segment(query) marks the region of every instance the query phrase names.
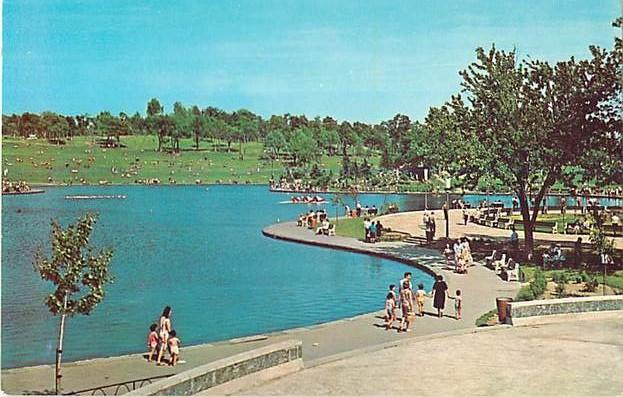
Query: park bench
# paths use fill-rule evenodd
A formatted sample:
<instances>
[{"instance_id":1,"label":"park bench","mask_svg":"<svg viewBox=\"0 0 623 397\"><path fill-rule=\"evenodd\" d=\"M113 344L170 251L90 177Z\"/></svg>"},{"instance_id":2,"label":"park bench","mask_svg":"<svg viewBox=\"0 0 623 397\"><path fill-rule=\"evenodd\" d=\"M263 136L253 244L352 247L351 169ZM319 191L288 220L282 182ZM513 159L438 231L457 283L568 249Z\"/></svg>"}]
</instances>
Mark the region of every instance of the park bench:
<instances>
[{"instance_id":1,"label":"park bench","mask_svg":"<svg viewBox=\"0 0 623 397\"><path fill-rule=\"evenodd\" d=\"M513 261L508 261L512 263L509 263L503 271L503 272L506 276L506 281L519 281L519 265L517 262Z\"/></svg>"},{"instance_id":2,"label":"park bench","mask_svg":"<svg viewBox=\"0 0 623 397\"><path fill-rule=\"evenodd\" d=\"M547 221L536 221L533 227L534 231L542 231L546 232L551 233L554 226L557 226L557 222Z\"/></svg>"},{"instance_id":3,"label":"park bench","mask_svg":"<svg viewBox=\"0 0 623 397\"><path fill-rule=\"evenodd\" d=\"M603 229L605 234L613 236L617 235L621 235L621 230L622 228L619 224L616 228L613 224L606 224L608 225L603 225Z\"/></svg>"},{"instance_id":4,"label":"park bench","mask_svg":"<svg viewBox=\"0 0 623 397\"><path fill-rule=\"evenodd\" d=\"M507 220L505 218L506 222L504 224L505 229L509 229L510 227L515 225L515 219L513 218L511 218Z\"/></svg>"},{"instance_id":5,"label":"park bench","mask_svg":"<svg viewBox=\"0 0 623 397\"><path fill-rule=\"evenodd\" d=\"M506 217L498 217L497 221L498 221L496 226L500 228L504 226L506 229L505 225L509 222L510 222L510 218Z\"/></svg>"},{"instance_id":6,"label":"park bench","mask_svg":"<svg viewBox=\"0 0 623 397\"><path fill-rule=\"evenodd\" d=\"M499 219L497 215L487 215L485 222L486 225L492 227L497 227L499 222Z\"/></svg>"}]
</instances>

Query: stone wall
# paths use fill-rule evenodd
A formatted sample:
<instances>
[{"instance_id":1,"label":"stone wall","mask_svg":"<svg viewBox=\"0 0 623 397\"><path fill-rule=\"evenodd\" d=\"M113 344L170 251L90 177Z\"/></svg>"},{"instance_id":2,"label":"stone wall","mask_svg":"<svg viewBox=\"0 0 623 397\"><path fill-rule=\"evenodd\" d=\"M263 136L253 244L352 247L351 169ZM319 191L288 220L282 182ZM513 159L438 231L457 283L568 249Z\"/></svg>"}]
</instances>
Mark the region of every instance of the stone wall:
<instances>
[{"instance_id":1,"label":"stone wall","mask_svg":"<svg viewBox=\"0 0 623 397\"><path fill-rule=\"evenodd\" d=\"M519 302L514 302L510 303L510 313L511 321L528 317L591 312L614 311L619 311L623 310L623 295L612 295L610 296L582 297L583 298L568 298Z\"/></svg>"},{"instance_id":2,"label":"stone wall","mask_svg":"<svg viewBox=\"0 0 623 397\"><path fill-rule=\"evenodd\" d=\"M292 372L302 368L302 341L289 340L246 352L194 368L128 393L130 395L193 395L255 373L281 366L287 366L288 371Z\"/></svg>"}]
</instances>

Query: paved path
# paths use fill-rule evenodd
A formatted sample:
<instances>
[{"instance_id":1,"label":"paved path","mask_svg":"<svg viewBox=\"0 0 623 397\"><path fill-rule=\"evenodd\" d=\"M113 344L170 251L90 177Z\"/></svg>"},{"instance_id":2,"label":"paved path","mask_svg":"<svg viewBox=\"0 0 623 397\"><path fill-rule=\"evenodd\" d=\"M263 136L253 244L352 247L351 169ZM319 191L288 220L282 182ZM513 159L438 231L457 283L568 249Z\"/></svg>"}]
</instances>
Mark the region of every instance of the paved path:
<instances>
[{"instance_id":1,"label":"paved path","mask_svg":"<svg viewBox=\"0 0 623 397\"><path fill-rule=\"evenodd\" d=\"M464 226L461 210L450 210L450 219L449 226L451 239L456 239L465 236L472 238L482 238L509 239L510 235L510 230L490 227L469 222ZM423 211L410 211L378 217L384 226L393 230L405 232L415 236L425 237L425 232L423 226ZM534 232L534 238L539 242L574 242L581 236L584 242L588 243L588 235L555 234L539 232ZM445 221L441 210L435 211L436 229L436 238L445 237ZM623 249L623 237L612 238L616 248ZM518 231L521 244L523 240L523 231Z\"/></svg>"},{"instance_id":2,"label":"paved path","mask_svg":"<svg viewBox=\"0 0 623 397\"><path fill-rule=\"evenodd\" d=\"M444 396L544 396L548 395L581 396L623 396L623 313L616 316L605 316L598 319L569 321L560 323L528 327L496 328L492 330L434 339L407 341L396 347L366 353L314 367L243 392L253 395L399 395Z\"/></svg>"},{"instance_id":3,"label":"paved path","mask_svg":"<svg viewBox=\"0 0 623 397\"><path fill-rule=\"evenodd\" d=\"M514 296L519 288L519 282L508 283L501 280L489 270L481 266L474 267L468 275L457 275L444 269L444 260L437 251L402 243L381 243L374 245L343 237L315 236L313 232L296 226L292 221L267 227L264 231L277 237L293 239L312 244L330 244L339 248L413 260L435 271L443 274L451 289L461 289L464 297L463 320L457 320L448 316L441 319L431 316L416 319L413 332L400 334L394 331L386 331L379 326L384 321L379 318L381 312L369 314L316 326L268 334L266 340L237 344L226 342L183 348L180 355L187 363L174 368L160 367L147 363L141 354L110 358L97 359L63 365L63 383L65 391L76 390L142 378L178 372L250 349L287 339L299 339L303 341L304 360L307 366L319 362L333 355L384 343L451 330L473 328L475 319L495 307L495 298L499 296ZM53 386L54 366L41 366L2 371L2 390L10 394L29 393L43 394ZM379 310L383 306L384 291L379 291ZM429 313L433 312L430 300L426 306ZM453 315L452 309L445 314ZM396 275L397 281L402 276Z\"/></svg>"}]
</instances>

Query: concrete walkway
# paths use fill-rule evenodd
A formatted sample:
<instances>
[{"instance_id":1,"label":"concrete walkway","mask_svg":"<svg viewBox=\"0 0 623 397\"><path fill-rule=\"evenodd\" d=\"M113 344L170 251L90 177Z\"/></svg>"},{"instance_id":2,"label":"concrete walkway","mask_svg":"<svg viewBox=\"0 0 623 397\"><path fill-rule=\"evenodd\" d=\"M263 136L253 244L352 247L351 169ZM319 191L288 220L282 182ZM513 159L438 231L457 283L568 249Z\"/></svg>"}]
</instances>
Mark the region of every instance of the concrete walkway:
<instances>
[{"instance_id":1,"label":"concrete walkway","mask_svg":"<svg viewBox=\"0 0 623 397\"><path fill-rule=\"evenodd\" d=\"M464 297L463 320L454 320L453 309L447 310L443 319L428 315L415 321L413 332L401 333L386 331L380 326L383 322L380 316L382 312L367 314L353 318L319 325L269 334L264 340L242 343L225 342L182 348L181 356L187 363L174 367L160 367L147 363L141 354L63 364L63 385L66 392L166 374L177 373L237 353L286 339L299 339L303 341L304 362L306 366L317 364L334 355L379 344L452 330L473 328L475 319L495 307L495 298L499 296L514 296L519 288L519 282L508 283L501 280L491 271L481 266L473 267L468 275L458 275L444 269L445 261L437 251L402 243L391 243L367 244L351 238L339 237L315 236L312 231L297 227L293 221L267 227L263 232L277 238L288 239L310 244L322 245L413 261L444 275L453 295L455 289L461 289ZM2 391L11 394L22 394L29 393L44 394L52 389L54 384L54 366L40 366L2 371ZM384 293L380 290L379 309L383 306ZM426 308L428 313L433 313L432 304L428 300ZM396 281L403 275L397 273Z\"/></svg>"},{"instance_id":2,"label":"concrete walkway","mask_svg":"<svg viewBox=\"0 0 623 397\"><path fill-rule=\"evenodd\" d=\"M558 323L528 327L494 327L484 332L468 333L441 338L407 341L396 347L361 354L308 369L243 392L253 395L396 395L447 396L619 396L623 395L623 313L616 315L593 317L588 320L575 320Z\"/></svg>"},{"instance_id":3,"label":"concrete walkway","mask_svg":"<svg viewBox=\"0 0 623 397\"><path fill-rule=\"evenodd\" d=\"M451 239L455 239L465 236L472 238L487 238L508 240L512 231L503 229L490 227L469 222L464 226L461 210L450 210L449 235ZM423 211L411 211L381 216L375 219L380 219L384 226L396 231L406 232L414 236L425 237L425 231L423 225ZM544 243L553 242L575 242L578 237L582 237L584 243L589 243L588 235L562 234L557 234L538 232L534 232L534 239L538 242ZM445 237L445 222L442 211L436 209L435 213L436 229L436 238ZM623 249L623 237L612 238L615 248L619 249ZM520 238L520 245L524 239L522 231L517 231Z\"/></svg>"}]
</instances>

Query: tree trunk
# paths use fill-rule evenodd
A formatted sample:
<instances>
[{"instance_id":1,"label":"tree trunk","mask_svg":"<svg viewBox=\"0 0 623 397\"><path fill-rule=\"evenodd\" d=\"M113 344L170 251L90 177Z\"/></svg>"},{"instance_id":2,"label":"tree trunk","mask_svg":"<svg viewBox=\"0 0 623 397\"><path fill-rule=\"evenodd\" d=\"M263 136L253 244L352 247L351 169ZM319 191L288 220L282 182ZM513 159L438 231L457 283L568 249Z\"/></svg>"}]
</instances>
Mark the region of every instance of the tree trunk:
<instances>
[{"instance_id":1,"label":"tree trunk","mask_svg":"<svg viewBox=\"0 0 623 397\"><path fill-rule=\"evenodd\" d=\"M64 328L66 315L67 301L67 293L65 293L63 308L63 312L61 316L61 320L59 330L59 338L56 353L55 378L55 392L58 396L60 394L61 386L61 377L62 379L61 370L61 361L63 348Z\"/></svg>"},{"instance_id":2,"label":"tree trunk","mask_svg":"<svg viewBox=\"0 0 623 397\"><path fill-rule=\"evenodd\" d=\"M240 160L244 160L243 143L242 139L241 141L240 139L239 146L239 158Z\"/></svg>"},{"instance_id":3,"label":"tree trunk","mask_svg":"<svg viewBox=\"0 0 623 397\"><path fill-rule=\"evenodd\" d=\"M534 246L533 233L533 224L531 221L528 199L524 188L522 186L517 192L520 205L520 210L522 217L522 221L524 229L524 249L528 256L529 260L532 256Z\"/></svg>"},{"instance_id":4,"label":"tree trunk","mask_svg":"<svg viewBox=\"0 0 623 397\"><path fill-rule=\"evenodd\" d=\"M198 152L199 148L199 135L196 135L195 137L196 145L196 149Z\"/></svg>"},{"instance_id":5,"label":"tree trunk","mask_svg":"<svg viewBox=\"0 0 623 397\"><path fill-rule=\"evenodd\" d=\"M162 137L159 133L158 138L158 147L157 151L160 152L162 151Z\"/></svg>"}]
</instances>

